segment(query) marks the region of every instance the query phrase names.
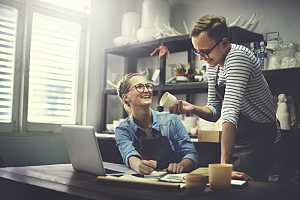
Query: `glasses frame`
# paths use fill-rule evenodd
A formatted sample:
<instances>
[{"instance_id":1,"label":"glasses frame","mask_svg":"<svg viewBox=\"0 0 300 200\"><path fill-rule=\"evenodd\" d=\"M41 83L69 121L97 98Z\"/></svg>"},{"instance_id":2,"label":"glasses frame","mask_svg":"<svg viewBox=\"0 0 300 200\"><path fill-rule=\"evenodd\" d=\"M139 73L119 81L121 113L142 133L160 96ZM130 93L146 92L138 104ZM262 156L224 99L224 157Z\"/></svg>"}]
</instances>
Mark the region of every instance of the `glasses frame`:
<instances>
[{"instance_id":1,"label":"glasses frame","mask_svg":"<svg viewBox=\"0 0 300 200\"><path fill-rule=\"evenodd\" d=\"M211 48L207 49L199 49L201 50L192 49L193 53L198 56L200 56L204 58L209 58L209 54L215 49L215 47L224 39L222 38L218 40Z\"/></svg>"},{"instance_id":2,"label":"glasses frame","mask_svg":"<svg viewBox=\"0 0 300 200\"><path fill-rule=\"evenodd\" d=\"M147 88L148 92L152 93L154 89L154 84L150 82L146 83L140 83L136 84L129 89L130 90L134 88L135 88L136 91L141 94L145 92L145 88ZM141 90L137 87L142 86L143 86L142 89L143 90ZM152 87L149 87L150 86Z\"/></svg>"}]
</instances>

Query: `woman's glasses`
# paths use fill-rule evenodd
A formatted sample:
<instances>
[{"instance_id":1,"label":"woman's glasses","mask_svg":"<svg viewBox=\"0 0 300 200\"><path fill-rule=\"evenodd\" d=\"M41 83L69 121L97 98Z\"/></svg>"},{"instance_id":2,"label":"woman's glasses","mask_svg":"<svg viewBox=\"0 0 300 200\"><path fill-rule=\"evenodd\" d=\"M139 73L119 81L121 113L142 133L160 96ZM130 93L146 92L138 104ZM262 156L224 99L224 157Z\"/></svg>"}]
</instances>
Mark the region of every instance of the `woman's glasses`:
<instances>
[{"instance_id":1,"label":"woman's glasses","mask_svg":"<svg viewBox=\"0 0 300 200\"><path fill-rule=\"evenodd\" d=\"M148 92L153 92L154 86L152 83L148 83L142 84L144 83L139 83L133 86L136 90L136 91L140 93L144 93L145 91L146 88Z\"/></svg>"},{"instance_id":2,"label":"woman's glasses","mask_svg":"<svg viewBox=\"0 0 300 200\"><path fill-rule=\"evenodd\" d=\"M217 45L221 42L223 38L222 38L216 42L211 48L207 49L202 49L198 50L194 49L192 50L195 55L200 56L204 58L208 58L210 53L212 52Z\"/></svg>"}]
</instances>

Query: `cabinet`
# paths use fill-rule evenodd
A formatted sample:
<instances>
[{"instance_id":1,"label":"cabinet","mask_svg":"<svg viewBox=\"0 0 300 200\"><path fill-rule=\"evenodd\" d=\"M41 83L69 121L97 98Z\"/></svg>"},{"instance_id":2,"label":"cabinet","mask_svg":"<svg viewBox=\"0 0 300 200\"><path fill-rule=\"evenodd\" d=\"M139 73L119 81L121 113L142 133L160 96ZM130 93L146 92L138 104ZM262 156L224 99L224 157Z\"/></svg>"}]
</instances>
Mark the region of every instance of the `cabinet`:
<instances>
[{"instance_id":1,"label":"cabinet","mask_svg":"<svg viewBox=\"0 0 300 200\"><path fill-rule=\"evenodd\" d=\"M192 45L189 35L181 35L183 36L178 36L160 39L152 41L124 46L123 47L111 48L105 50L104 59L104 89L102 94L103 101L101 113L101 124L99 132L106 132L107 114L110 111L107 109L108 97L113 95L117 95L116 89L111 89L107 88L106 79L107 81L108 63L109 55L114 55L124 57L124 74L137 71L137 67L138 59L140 58L149 56L152 51L160 45L163 44L168 47L171 54L173 53L186 51L187 55L188 63L191 63L194 57L191 51ZM186 95L188 101L192 94L199 93L207 93L207 82L192 82L172 84L166 84L166 65L167 57L165 56L159 59L159 67L160 71L159 76L159 83L154 89L154 93L159 99L164 92L168 91L174 94L182 94ZM253 41L263 41L263 35L245 30L238 27L233 27L229 30L233 43L246 44ZM276 94L279 92L278 85L283 86L287 89L284 90L290 90L289 83L283 85L276 80L278 75L282 73L281 69L270 72L266 72L267 78L274 86L272 90ZM298 76L294 73L299 71L300 68L286 74L293 76ZM276 79L272 79L273 73ZM289 70L284 70L282 72L286 72ZM292 94L296 93L293 90Z\"/></svg>"}]
</instances>

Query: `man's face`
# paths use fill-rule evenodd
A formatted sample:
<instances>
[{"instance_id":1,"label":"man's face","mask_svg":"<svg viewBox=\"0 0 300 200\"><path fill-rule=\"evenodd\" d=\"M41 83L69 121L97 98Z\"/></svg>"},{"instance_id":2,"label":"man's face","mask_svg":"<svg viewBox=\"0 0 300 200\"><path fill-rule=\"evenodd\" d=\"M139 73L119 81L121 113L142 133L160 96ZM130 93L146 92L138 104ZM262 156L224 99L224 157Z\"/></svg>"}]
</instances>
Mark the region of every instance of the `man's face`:
<instances>
[{"instance_id":1,"label":"man's face","mask_svg":"<svg viewBox=\"0 0 300 200\"><path fill-rule=\"evenodd\" d=\"M192 37L192 43L196 54L199 55L200 59L206 61L209 65L209 67L214 67L219 64L223 65L224 60L225 56L225 41L222 37L219 41L215 41L208 36L207 32L201 32L198 36Z\"/></svg>"}]
</instances>

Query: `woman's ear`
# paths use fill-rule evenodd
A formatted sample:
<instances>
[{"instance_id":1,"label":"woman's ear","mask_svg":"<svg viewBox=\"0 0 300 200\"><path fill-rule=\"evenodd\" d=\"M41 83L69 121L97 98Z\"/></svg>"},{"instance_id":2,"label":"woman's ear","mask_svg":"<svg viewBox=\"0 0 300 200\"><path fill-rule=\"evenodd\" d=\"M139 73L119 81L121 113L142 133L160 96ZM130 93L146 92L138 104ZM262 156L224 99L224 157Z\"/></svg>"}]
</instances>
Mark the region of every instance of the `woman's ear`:
<instances>
[{"instance_id":1,"label":"woman's ear","mask_svg":"<svg viewBox=\"0 0 300 200\"><path fill-rule=\"evenodd\" d=\"M130 107L129 100L127 95L124 95L123 99L123 103Z\"/></svg>"}]
</instances>

